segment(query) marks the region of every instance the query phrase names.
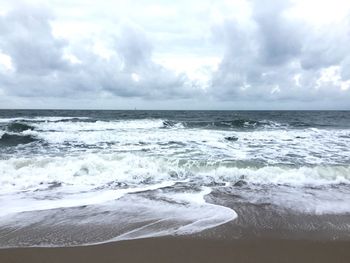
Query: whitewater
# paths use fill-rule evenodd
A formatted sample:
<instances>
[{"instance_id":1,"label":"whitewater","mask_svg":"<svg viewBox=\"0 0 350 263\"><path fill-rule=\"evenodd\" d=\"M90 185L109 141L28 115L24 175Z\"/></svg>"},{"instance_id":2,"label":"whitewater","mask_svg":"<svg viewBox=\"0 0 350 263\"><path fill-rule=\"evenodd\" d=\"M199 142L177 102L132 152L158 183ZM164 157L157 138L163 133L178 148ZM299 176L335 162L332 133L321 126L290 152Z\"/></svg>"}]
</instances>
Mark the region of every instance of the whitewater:
<instances>
[{"instance_id":1,"label":"whitewater","mask_svg":"<svg viewBox=\"0 0 350 263\"><path fill-rule=\"evenodd\" d=\"M350 214L350 114L346 112L299 112L167 111L12 111L1 110L0 117L0 247L37 246L71 246L156 236L193 234L237 219L240 215L231 207L211 202L211 195L225 194L236 201L254 204L268 204L297 213L324 214ZM19 230L29 234L11 239L11 233ZM33 237L33 231L42 234Z\"/></svg>"}]
</instances>

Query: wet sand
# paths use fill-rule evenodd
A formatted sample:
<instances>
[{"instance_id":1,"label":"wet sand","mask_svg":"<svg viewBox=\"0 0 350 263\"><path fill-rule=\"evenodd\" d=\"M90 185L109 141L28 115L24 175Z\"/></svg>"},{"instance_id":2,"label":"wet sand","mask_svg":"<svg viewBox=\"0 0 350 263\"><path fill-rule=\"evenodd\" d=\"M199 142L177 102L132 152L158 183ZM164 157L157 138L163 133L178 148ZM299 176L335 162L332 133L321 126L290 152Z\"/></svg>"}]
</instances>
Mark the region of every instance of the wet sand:
<instances>
[{"instance_id":1,"label":"wet sand","mask_svg":"<svg viewBox=\"0 0 350 263\"><path fill-rule=\"evenodd\" d=\"M221 194L218 198L214 193L210 201L216 203L223 202L228 206L234 207L240 216L235 220L215 228L204 231L195 235L152 238L114 242L98 245L57 248L18 248L0 249L0 263L62 263L77 262L92 263L117 262L150 262L154 263L161 262L239 262L252 262L281 263L285 262L302 263L320 263L327 262L350 263L350 230L349 226L350 214L338 215L321 215L299 214L294 211L281 210L268 204L257 205L245 203L232 203ZM16 235L22 235L18 231Z\"/></svg>"},{"instance_id":2,"label":"wet sand","mask_svg":"<svg viewBox=\"0 0 350 263\"><path fill-rule=\"evenodd\" d=\"M124 241L93 246L62 248L32 248L10 249L0 250L0 262L5 263L9 262L14 263L24 262L29 263L42 263L46 262L55 263L83 262L87 263L122 262L209 262L277 262L281 263L286 262L316 262L320 263L325 262L350 262L350 242L346 241L332 241L328 242L312 241L268 239L244 240L212 240L204 239L179 237L175 238L156 238Z\"/></svg>"}]
</instances>

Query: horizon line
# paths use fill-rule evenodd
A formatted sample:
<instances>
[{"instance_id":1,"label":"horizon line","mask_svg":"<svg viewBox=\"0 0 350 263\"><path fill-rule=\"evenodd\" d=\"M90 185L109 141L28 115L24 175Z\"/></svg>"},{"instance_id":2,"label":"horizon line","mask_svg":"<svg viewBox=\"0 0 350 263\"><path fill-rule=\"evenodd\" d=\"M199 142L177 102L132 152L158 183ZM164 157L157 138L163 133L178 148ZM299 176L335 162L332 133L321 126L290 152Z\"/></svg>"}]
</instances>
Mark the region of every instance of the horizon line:
<instances>
[{"instance_id":1,"label":"horizon line","mask_svg":"<svg viewBox=\"0 0 350 263\"><path fill-rule=\"evenodd\" d=\"M57 111L350 111L350 109L91 109L83 108L79 109L69 108L45 108L47 109L41 108L0 108L0 110L23 110L52 111L56 110Z\"/></svg>"}]
</instances>

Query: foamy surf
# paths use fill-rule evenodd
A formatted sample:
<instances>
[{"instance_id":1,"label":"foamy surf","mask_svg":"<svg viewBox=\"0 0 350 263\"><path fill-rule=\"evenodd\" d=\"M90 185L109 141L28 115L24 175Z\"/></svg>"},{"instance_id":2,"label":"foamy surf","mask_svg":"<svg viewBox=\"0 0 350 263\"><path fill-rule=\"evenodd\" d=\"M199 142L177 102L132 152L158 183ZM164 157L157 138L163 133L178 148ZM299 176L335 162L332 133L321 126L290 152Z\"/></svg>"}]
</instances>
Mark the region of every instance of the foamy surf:
<instances>
[{"instance_id":1,"label":"foamy surf","mask_svg":"<svg viewBox=\"0 0 350 263\"><path fill-rule=\"evenodd\" d=\"M8 227L8 232L0 237L1 247L32 246L66 246L98 244L107 242L158 236L193 234L229 222L237 217L236 213L229 208L204 202L204 198L208 191L188 192L185 197L177 198L177 194L172 194L173 189L169 188L171 184L165 185L164 184L147 188L126 190L123 196L116 195L108 201L104 199L105 195L97 195L98 201L90 198L87 206L86 199L79 199L79 206L73 202L61 202L58 208L40 206L31 211L2 215L1 219L2 225ZM21 233L20 238L10 235L14 229ZM33 238L38 230L41 236ZM72 241L72 228L74 228L74 237ZM201 199L201 203L194 200Z\"/></svg>"},{"instance_id":2,"label":"foamy surf","mask_svg":"<svg viewBox=\"0 0 350 263\"><path fill-rule=\"evenodd\" d=\"M303 114L283 112L279 113L185 112L91 112L60 111L41 116L42 112L34 112L29 116L11 112L0 117L0 247L35 246L68 246L92 244L121 240L168 235L184 235L197 233L226 223L237 218L234 204L242 203L273 206L280 210L287 209L296 213L319 215L350 214L350 129L347 115L325 114L321 122L316 113Z\"/></svg>"}]
</instances>

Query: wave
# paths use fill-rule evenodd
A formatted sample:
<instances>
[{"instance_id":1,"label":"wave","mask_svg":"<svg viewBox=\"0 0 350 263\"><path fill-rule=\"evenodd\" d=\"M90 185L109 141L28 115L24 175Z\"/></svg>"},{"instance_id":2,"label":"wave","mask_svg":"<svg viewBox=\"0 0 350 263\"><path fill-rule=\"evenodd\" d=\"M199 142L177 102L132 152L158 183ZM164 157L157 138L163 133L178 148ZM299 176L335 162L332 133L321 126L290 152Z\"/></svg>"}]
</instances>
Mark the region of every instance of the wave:
<instances>
[{"instance_id":1,"label":"wave","mask_svg":"<svg viewBox=\"0 0 350 263\"><path fill-rule=\"evenodd\" d=\"M146 119L144 120L135 120L113 121L79 121L81 120L70 121L48 122L33 124L38 130L43 131L101 131L122 130L131 129L129 130L140 129L146 129L161 128L163 121L161 120Z\"/></svg>"},{"instance_id":2,"label":"wave","mask_svg":"<svg viewBox=\"0 0 350 263\"><path fill-rule=\"evenodd\" d=\"M166 156L181 156L181 158L230 159L241 161L263 162L265 164L295 164L299 165L322 164L346 164L349 160L349 130L332 130L311 128L305 129L289 129L283 130L271 128L253 129L185 129L182 122L174 122L156 119L145 119L143 120L121 121L73 122L60 122L22 123L30 126L20 127L17 133L9 132L5 126L1 127L0 134L5 133L11 135L26 136L30 139L40 141L35 144L30 144L26 152L38 154L42 153L54 155L62 150L66 153L100 150L104 152L146 152L151 155ZM9 148L0 150L5 153Z\"/></svg>"},{"instance_id":3,"label":"wave","mask_svg":"<svg viewBox=\"0 0 350 263\"><path fill-rule=\"evenodd\" d=\"M5 226L2 231L6 233L5 238L0 237L0 248L10 247L49 246L70 246L100 244L108 242L171 235L183 235L197 233L226 223L236 218L237 214L230 208L205 202L204 196L210 193L211 189L203 188L197 191L180 194L164 192L160 189L165 189L166 184L134 189L124 190L125 194L128 192L133 193L120 198L120 191L108 191L97 193L87 193L69 197L65 200L54 199L54 200L18 200L9 199L6 206L15 213L8 213L8 211L0 211L6 213L1 216L0 226ZM13 228L18 229L27 229L19 236L14 234ZM33 232L40 230L41 235L33 239ZM111 201L105 202L99 207L96 203L105 199ZM17 213L15 212L25 210L27 212ZM72 235L71 228L74 227L74 234ZM80 203L88 203L81 207ZM66 208L61 209L60 205ZM32 228L33 224L37 227Z\"/></svg>"},{"instance_id":4,"label":"wave","mask_svg":"<svg viewBox=\"0 0 350 263\"><path fill-rule=\"evenodd\" d=\"M24 117L4 118L0 118L0 123L19 122L31 122L29 123L36 122L66 122L73 121L71 122L78 121L87 121L92 120L88 117L64 117L56 116L58 117L46 116L48 117L43 116L40 116L36 117Z\"/></svg>"},{"instance_id":5,"label":"wave","mask_svg":"<svg viewBox=\"0 0 350 263\"><path fill-rule=\"evenodd\" d=\"M0 145L3 146L16 146L22 144L28 144L37 141L38 139L31 135L22 135L5 133L0 137Z\"/></svg>"},{"instance_id":6,"label":"wave","mask_svg":"<svg viewBox=\"0 0 350 263\"><path fill-rule=\"evenodd\" d=\"M160 128L164 129L178 128L187 128L194 129L192 128L207 129L248 129L285 127L285 125L273 121L265 120L259 120L261 121L246 119L240 119L217 121L181 121L175 120L153 119L146 119L104 120L100 120L88 118L67 118L69 117L63 119L57 118L20 119L16 121L30 122L44 130L55 130L74 129L79 128L79 130L100 130L123 129L145 129Z\"/></svg>"},{"instance_id":7,"label":"wave","mask_svg":"<svg viewBox=\"0 0 350 263\"><path fill-rule=\"evenodd\" d=\"M145 192L163 188L172 186L175 183L171 182L164 182L162 183L138 187L133 187L121 189L104 189L103 191L99 191L97 196L95 191L87 192L81 192L71 193L66 197L62 199L58 198L51 200L37 198L36 202L29 202L24 207L25 200L13 200L18 202L18 206L14 206L10 207L4 211L0 211L0 217L6 215L14 213L33 211L47 210L51 209L60 208L66 208L83 206L100 204L101 203L106 203L106 202L119 199L128 194ZM51 188L45 190L53 190ZM13 202L14 205L17 202Z\"/></svg>"},{"instance_id":8,"label":"wave","mask_svg":"<svg viewBox=\"0 0 350 263\"><path fill-rule=\"evenodd\" d=\"M118 154L88 154L76 156L56 157L14 158L0 161L0 170L5 171L0 180L1 191L21 191L31 189L49 188L53 182L59 183L63 187L68 185L90 189L101 188L117 188L134 185L154 184L166 181L178 181L188 180L199 185L211 186L216 185L252 185L284 185L299 187L344 184L350 185L350 166L341 166L321 165L309 167L267 166L255 167L247 165L239 166L234 162L207 161L199 160L183 160L167 158L146 157L129 153L124 155Z\"/></svg>"},{"instance_id":9,"label":"wave","mask_svg":"<svg viewBox=\"0 0 350 263\"><path fill-rule=\"evenodd\" d=\"M50 130L64 130L64 126L68 129L72 126L81 127L81 130L127 129L133 129L137 128L142 129L160 128L165 129L179 128L198 129L238 130L250 130L273 129L280 129L284 130L289 129L303 129L318 128L327 128L330 126L304 122L302 121L291 121L279 122L267 119L260 119L260 120L245 118L214 120L203 120L199 119L191 120L162 119L158 118L140 119L102 119L86 117L35 117L31 118L0 118L0 123L9 123L15 125L18 123L25 124L29 126L39 126L41 125L51 127Z\"/></svg>"},{"instance_id":10,"label":"wave","mask_svg":"<svg viewBox=\"0 0 350 263\"><path fill-rule=\"evenodd\" d=\"M24 123L17 122L13 122L13 123L8 124L6 129L10 132L14 132L18 133L28 130L34 130L34 127Z\"/></svg>"},{"instance_id":11,"label":"wave","mask_svg":"<svg viewBox=\"0 0 350 263\"><path fill-rule=\"evenodd\" d=\"M282 127L282 125L276 122L265 120L260 121L247 119L233 119L235 120L212 121L177 121L167 120L163 121L163 125L162 128L193 128L216 129L255 129L264 127L265 128L271 128Z\"/></svg>"},{"instance_id":12,"label":"wave","mask_svg":"<svg viewBox=\"0 0 350 263\"><path fill-rule=\"evenodd\" d=\"M169 120L165 120L164 122L163 120L163 126L160 128L171 128L175 127L175 126L180 124L181 126L181 123L178 123L174 121Z\"/></svg>"},{"instance_id":13,"label":"wave","mask_svg":"<svg viewBox=\"0 0 350 263\"><path fill-rule=\"evenodd\" d=\"M29 246L36 245L63 246L75 244L89 244L120 240L169 235L191 234L229 222L240 215L230 208L208 202L222 193L224 198L234 198L236 202L267 203L313 213L346 213L350 211L349 202L350 166L321 166L303 167L238 165L233 161L224 162L212 160L168 158L129 153L125 154L118 153L110 154L95 153L52 157L48 156L0 159L0 207L1 225L9 226L18 229L23 228L28 229L18 240L18 235L0 240L0 246ZM33 224L37 226L36 230L50 226L58 230L48 239L43 235L33 243L32 235L28 234ZM68 224L77 230L72 238ZM115 232L103 233L103 229Z\"/></svg>"},{"instance_id":14,"label":"wave","mask_svg":"<svg viewBox=\"0 0 350 263\"><path fill-rule=\"evenodd\" d=\"M288 123L290 124L289 125L292 127L301 128L306 128L312 127L316 126L311 123L307 123L299 121L292 121Z\"/></svg>"}]
</instances>

